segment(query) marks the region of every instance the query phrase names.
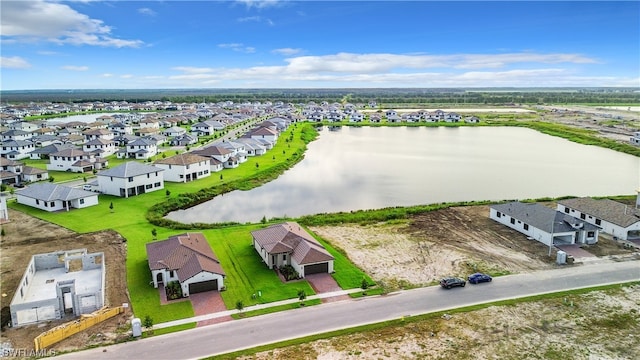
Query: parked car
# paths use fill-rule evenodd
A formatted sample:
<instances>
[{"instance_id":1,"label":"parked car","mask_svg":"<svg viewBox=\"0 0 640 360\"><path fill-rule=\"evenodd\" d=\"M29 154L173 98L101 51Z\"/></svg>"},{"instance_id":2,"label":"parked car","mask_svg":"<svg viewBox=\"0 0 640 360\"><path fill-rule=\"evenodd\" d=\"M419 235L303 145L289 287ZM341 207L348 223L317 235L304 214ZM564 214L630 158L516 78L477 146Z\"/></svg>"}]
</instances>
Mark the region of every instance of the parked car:
<instances>
[{"instance_id":1,"label":"parked car","mask_svg":"<svg viewBox=\"0 0 640 360\"><path fill-rule=\"evenodd\" d=\"M455 277L449 277L441 279L440 283L441 287L448 289L459 286L459 287L463 287L466 285L466 281L463 279Z\"/></svg>"},{"instance_id":2,"label":"parked car","mask_svg":"<svg viewBox=\"0 0 640 360\"><path fill-rule=\"evenodd\" d=\"M468 276L468 279L469 283L476 284L484 282L490 282L492 281L492 277L486 274L482 273L475 273L473 274Z\"/></svg>"}]
</instances>

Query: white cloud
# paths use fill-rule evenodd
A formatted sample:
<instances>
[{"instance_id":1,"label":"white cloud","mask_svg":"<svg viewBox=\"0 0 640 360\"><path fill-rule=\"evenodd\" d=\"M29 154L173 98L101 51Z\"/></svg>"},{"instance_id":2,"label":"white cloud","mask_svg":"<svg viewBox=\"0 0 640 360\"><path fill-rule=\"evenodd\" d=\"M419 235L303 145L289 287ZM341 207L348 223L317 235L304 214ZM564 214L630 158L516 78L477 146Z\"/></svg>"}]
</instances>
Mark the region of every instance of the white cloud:
<instances>
[{"instance_id":1,"label":"white cloud","mask_svg":"<svg viewBox=\"0 0 640 360\"><path fill-rule=\"evenodd\" d=\"M255 8L259 9L271 7L277 7L283 5L284 1L280 0L236 0L236 2L244 5L248 8Z\"/></svg>"},{"instance_id":2,"label":"white cloud","mask_svg":"<svg viewBox=\"0 0 640 360\"><path fill-rule=\"evenodd\" d=\"M465 54L443 55L424 55L369 54L339 53L334 55L316 56L306 56L287 59L289 70L302 73L311 72L333 72L342 73L346 72L365 73L390 71L394 69L456 68L461 69L501 68L511 64L520 63L541 63L545 64L566 63L596 63L596 60L577 54L548 54L526 53L496 54Z\"/></svg>"},{"instance_id":3,"label":"white cloud","mask_svg":"<svg viewBox=\"0 0 640 360\"><path fill-rule=\"evenodd\" d=\"M580 75L574 64L596 64L597 60L578 54L542 54L530 52L503 54L461 54L439 55L354 54L344 53L322 56L303 56L286 59L284 65L260 66L245 68L176 67L172 69L182 73L166 78L183 87L211 86L248 87L403 87L493 87L554 86L622 86L626 84L634 85L634 79L616 77L588 76ZM273 50L279 53L293 53L295 49L284 49ZM225 44L228 48L241 47L243 44Z\"/></svg>"},{"instance_id":4,"label":"white cloud","mask_svg":"<svg viewBox=\"0 0 640 360\"><path fill-rule=\"evenodd\" d=\"M12 57L0 57L0 68L5 68L24 69L29 68L32 66L26 60L20 57L16 56Z\"/></svg>"},{"instance_id":5,"label":"white cloud","mask_svg":"<svg viewBox=\"0 0 640 360\"><path fill-rule=\"evenodd\" d=\"M55 2L47 2L40 0L32 0L28 1L3 1L2 6L2 11L0 15L0 31L5 39L13 42L18 41L48 41L60 44L89 45L113 47L138 47L144 43L139 40L127 40L115 38L111 36L112 29L100 20L90 18L86 15L78 12L67 5Z\"/></svg>"},{"instance_id":6,"label":"white cloud","mask_svg":"<svg viewBox=\"0 0 640 360\"><path fill-rule=\"evenodd\" d=\"M271 51L273 53L286 56L290 56L298 54L302 52L304 50L297 48L282 48L278 49L275 49Z\"/></svg>"},{"instance_id":7,"label":"white cloud","mask_svg":"<svg viewBox=\"0 0 640 360\"><path fill-rule=\"evenodd\" d=\"M113 74L109 73L104 73L99 76L106 78L110 78L114 76Z\"/></svg>"},{"instance_id":8,"label":"white cloud","mask_svg":"<svg viewBox=\"0 0 640 360\"><path fill-rule=\"evenodd\" d=\"M179 71L192 74L203 73L209 73L215 71L211 68L205 68L191 67L185 66L183 67L175 67L171 69Z\"/></svg>"},{"instance_id":9,"label":"white cloud","mask_svg":"<svg viewBox=\"0 0 640 360\"><path fill-rule=\"evenodd\" d=\"M89 67L87 66L83 66L65 65L67 66L63 66L60 68L64 70L75 71L85 71L89 70Z\"/></svg>"},{"instance_id":10,"label":"white cloud","mask_svg":"<svg viewBox=\"0 0 640 360\"><path fill-rule=\"evenodd\" d=\"M158 14L153 10L145 7L146 8L139 8L137 12L143 15L150 16L154 16Z\"/></svg>"},{"instance_id":11,"label":"white cloud","mask_svg":"<svg viewBox=\"0 0 640 360\"><path fill-rule=\"evenodd\" d=\"M125 79L129 79L134 77L134 75L130 74L124 74L119 76L121 77L119 78Z\"/></svg>"},{"instance_id":12,"label":"white cloud","mask_svg":"<svg viewBox=\"0 0 640 360\"><path fill-rule=\"evenodd\" d=\"M272 27L275 23L271 19L267 18L263 18L260 16L249 16L251 17L246 17L238 18L237 21L240 22L256 22L260 23L263 22Z\"/></svg>"},{"instance_id":13,"label":"white cloud","mask_svg":"<svg viewBox=\"0 0 640 360\"><path fill-rule=\"evenodd\" d=\"M251 17L247 17L239 18L236 20L239 22L259 22L261 21L261 17L259 16L249 16Z\"/></svg>"},{"instance_id":14,"label":"white cloud","mask_svg":"<svg viewBox=\"0 0 640 360\"><path fill-rule=\"evenodd\" d=\"M230 49L234 51L246 53L252 53L256 52L254 47L245 46L241 43L225 43L223 44L218 44L218 47Z\"/></svg>"}]
</instances>

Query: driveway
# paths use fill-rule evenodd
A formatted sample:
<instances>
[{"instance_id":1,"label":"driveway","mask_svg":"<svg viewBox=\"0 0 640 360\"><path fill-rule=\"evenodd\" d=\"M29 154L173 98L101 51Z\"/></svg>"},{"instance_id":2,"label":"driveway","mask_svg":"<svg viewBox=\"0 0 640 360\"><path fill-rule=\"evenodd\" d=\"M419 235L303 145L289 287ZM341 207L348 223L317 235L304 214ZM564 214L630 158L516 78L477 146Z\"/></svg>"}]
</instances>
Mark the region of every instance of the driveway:
<instances>
[{"instance_id":1,"label":"driveway","mask_svg":"<svg viewBox=\"0 0 640 360\"><path fill-rule=\"evenodd\" d=\"M192 304L195 316L205 315L212 313L225 311L227 310L224 304L223 300L219 291L208 291L199 293L190 294L189 298ZM197 322L197 327L218 323L226 321L232 320L231 316L225 316Z\"/></svg>"},{"instance_id":2,"label":"driveway","mask_svg":"<svg viewBox=\"0 0 640 360\"><path fill-rule=\"evenodd\" d=\"M573 244L569 245L556 245L557 248L563 251L568 255L572 256L576 259L581 258L595 257L595 255L587 251L580 247L580 245L576 244Z\"/></svg>"},{"instance_id":3,"label":"driveway","mask_svg":"<svg viewBox=\"0 0 640 360\"><path fill-rule=\"evenodd\" d=\"M317 294L328 293L342 290L337 283L330 274L326 273L321 273L319 274L314 274L305 276L305 278L309 283ZM350 299L350 295L340 295L321 299L323 303L327 302L331 302L343 300Z\"/></svg>"}]
</instances>

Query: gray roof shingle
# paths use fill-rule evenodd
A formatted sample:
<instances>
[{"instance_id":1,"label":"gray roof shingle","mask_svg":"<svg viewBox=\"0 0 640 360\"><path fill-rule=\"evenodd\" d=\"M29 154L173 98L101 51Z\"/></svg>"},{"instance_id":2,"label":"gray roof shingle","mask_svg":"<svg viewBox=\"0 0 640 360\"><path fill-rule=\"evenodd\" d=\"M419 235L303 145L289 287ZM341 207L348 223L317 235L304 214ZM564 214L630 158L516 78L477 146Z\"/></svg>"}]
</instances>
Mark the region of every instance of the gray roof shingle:
<instances>
[{"instance_id":1,"label":"gray roof shingle","mask_svg":"<svg viewBox=\"0 0 640 360\"><path fill-rule=\"evenodd\" d=\"M96 176L107 176L111 177L124 178L133 177L146 174L155 172L164 171L164 169L149 165L147 165L134 161L129 161L119 166L109 169L101 171Z\"/></svg>"},{"instance_id":2,"label":"gray roof shingle","mask_svg":"<svg viewBox=\"0 0 640 360\"><path fill-rule=\"evenodd\" d=\"M568 199L558 201L559 204L595 217L610 223L616 224L625 228L640 221L640 210L634 208L625 204L608 199L595 199L587 197Z\"/></svg>"}]
</instances>

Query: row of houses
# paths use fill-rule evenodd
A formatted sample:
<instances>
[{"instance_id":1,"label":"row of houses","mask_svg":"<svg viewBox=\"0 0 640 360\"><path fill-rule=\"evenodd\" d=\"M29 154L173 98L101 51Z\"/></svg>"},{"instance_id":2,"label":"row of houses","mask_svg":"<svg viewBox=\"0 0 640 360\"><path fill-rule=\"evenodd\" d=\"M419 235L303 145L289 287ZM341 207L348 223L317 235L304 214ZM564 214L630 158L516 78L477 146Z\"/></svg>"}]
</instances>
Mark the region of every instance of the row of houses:
<instances>
[{"instance_id":1,"label":"row of houses","mask_svg":"<svg viewBox=\"0 0 640 360\"><path fill-rule=\"evenodd\" d=\"M47 211L59 211L98 205L98 193L127 198L164 189L164 181L189 182L210 176L212 172L217 172L227 168L234 168L247 161L247 157L263 155L276 144L280 131L290 126L286 119L274 118L261 123L236 140L215 143L208 147L158 160L152 165L135 161L130 161L118 166L101 170L96 173L96 180L90 182L81 189L50 183L36 183L16 192L17 202ZM90 157L83 159L84 155L76 150L71 150L64 159L52 159L55 163L65 162L70 165L73 161L85 164L96 164L101 163ZM5 163L11 161L4 158Z\"/></svg>"},{"instance_id":2,"label":"row of houses","mask_svg":"<svg viewBox=\"0 0 640 360\"><path fill-rule=\"evenodd\" d=\"M640 191L634 207L608 199L595 199L588 197L559 200L555 209L536 203L511 202L491 205L489 217L494 220L550 247L559 245L582 244L589 245L597 243L600 232L611 235L615 240L636 241L640 242Z\"/></svg>"}]
</instances>

